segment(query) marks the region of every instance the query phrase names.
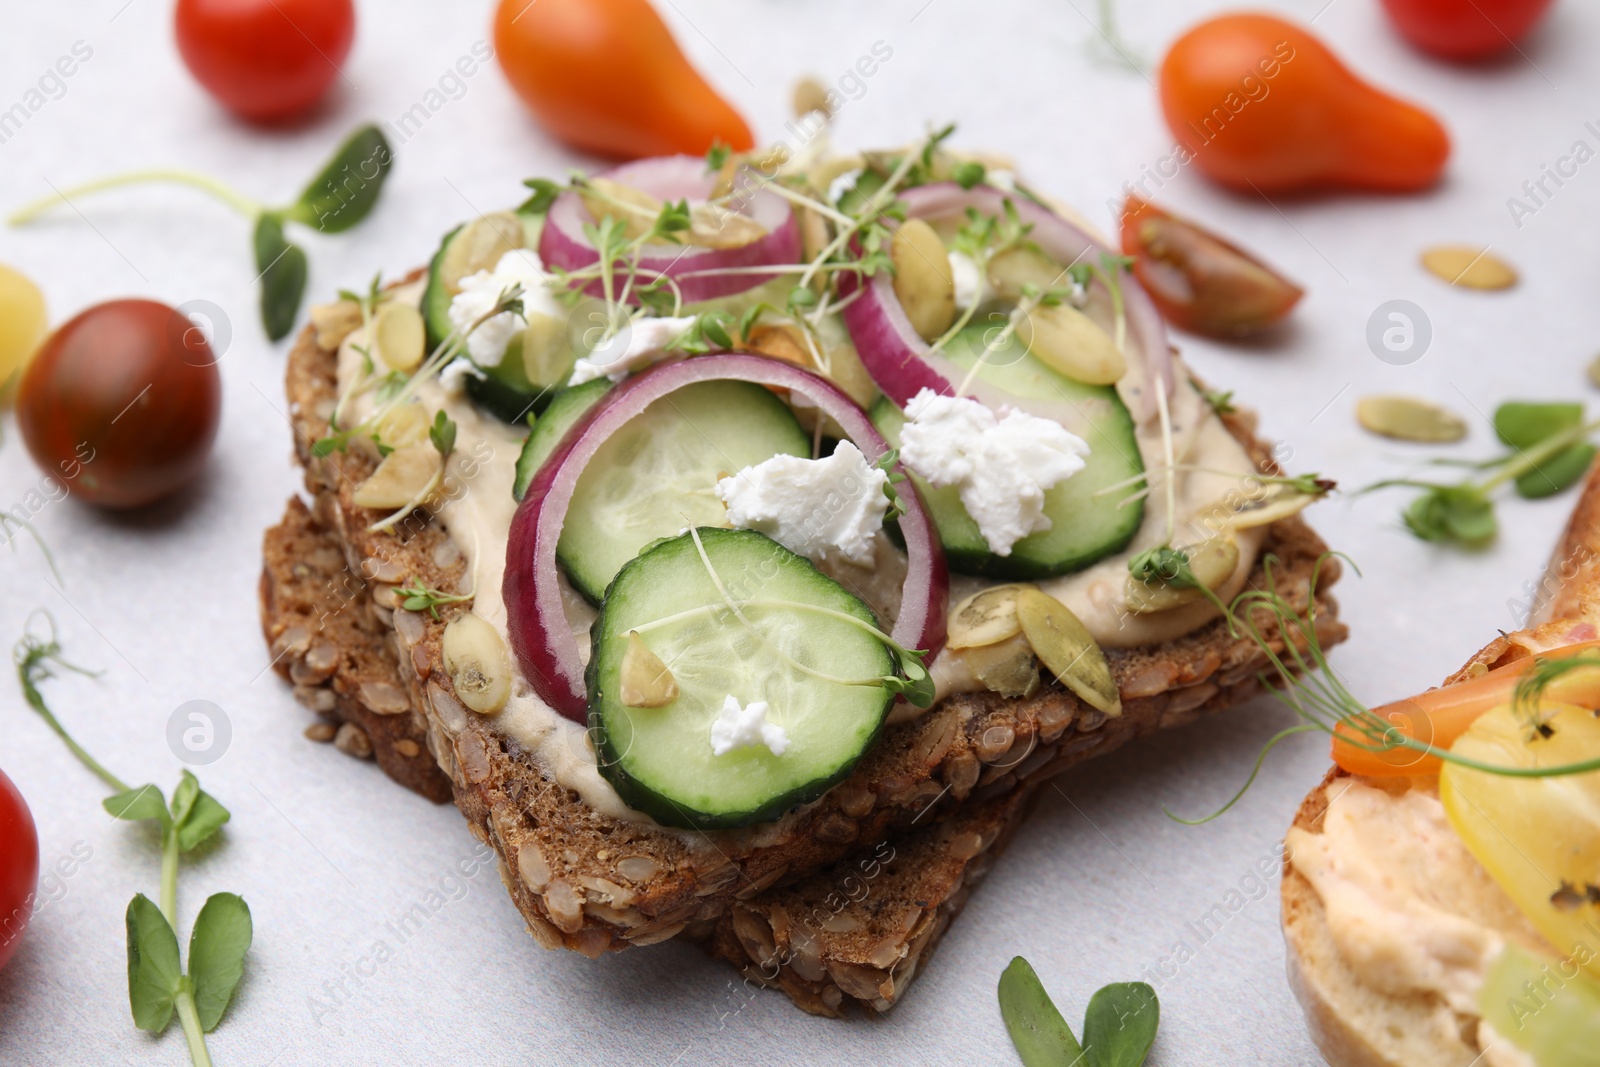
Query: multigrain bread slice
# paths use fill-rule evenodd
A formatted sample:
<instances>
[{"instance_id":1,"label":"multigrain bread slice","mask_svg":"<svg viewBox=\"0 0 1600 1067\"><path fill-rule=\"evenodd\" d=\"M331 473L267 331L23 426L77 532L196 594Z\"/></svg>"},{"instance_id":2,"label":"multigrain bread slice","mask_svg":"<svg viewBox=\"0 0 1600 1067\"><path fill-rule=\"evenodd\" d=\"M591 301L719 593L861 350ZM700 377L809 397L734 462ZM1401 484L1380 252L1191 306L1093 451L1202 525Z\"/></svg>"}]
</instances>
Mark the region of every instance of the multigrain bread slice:
<instances>
[{"instance_id":1,"label":"multigrain bread slice","mask_svg":"<svg viewBox=\"0 0 1600 1067\"><path fill-rule=\"evenodd\" d=\"M1030 808L1034 791L1018 789L986 802L965 805L943 821L914 826L905 833L787 887L769 889L714 919L692 924L682 933L740 969L747 989L776 986L813 1014L839 1015L852 1003L874 1012L884 1012L902 997L938 940ZM290 501L281 521L265 533L260 598L263 626L269 644L284 651L275 665L302 704L319 716L312 735L331 739L337 726L337 748L352 756L375 759L394 780L435 801L449 800L451 784L425 750L428 726L401 683L393 630L380 618L359 577L350 571L332 527L297 498ZM502 863L503 877L518 878Z\"/></svg>"},{"instance_id":2,"label":"multigrain bread slice","mask_svg":"<svg viewBox=\"0 0 1600 1067\"><path fill-rule=\"evenodd\" d=\"M520 877L509 880L511 893L536 937L590 954L671 937L695 923L718 918L731 906L872 846L915 822L937 820L951 808L1004 796L1139 736L1237 703L1255 692L1265 659L1252 641L1231 638L1221 622L1160 646L1109 654L1126 710L1111 720L1057 686L1022 701L987 695L957 695L914 722L889 727L849 780L779 824L707 835L684 835L602 816L552 780L536 760L456 701L438 653L442 627L461 607L442 608L440 620L396 608L395 585L415 578L432 588L465 592L464 562L448 536L420 510L386 533L367 532L377 515L353 505L353 490L375 466L375 456L358 448L315 458L309 446L326 433L335 398L335 338L306 330L290 354L287 381L296 445L312 494L327 498L325 508L353 571L368 582L378 616L395 628L401 674L427 719L429 746L453 785L458 808ZM1302 610L1320 566L1318 625L1325 645L1343 638L1334 603L1324 593L1338 569L1323 559L1324 545L1295 517L1273 525L1266 549L1282 561L1274 574L1278 591ZM1228 425L1265 469L1273 469L1270 456L1243 417L1233 416ZM1267 580L1258 567L1252 582Z\"/></svg>"},{"instance_id":3,"label":"multigrain bread slice","mask_svg":"<svg viewBox=\"0 0 1600 1067\"><path fill-rule=\"evenodd\" d=\"M1304 1010L1311 1035L1331 1067L1492 1067L1501 1062L1479 1031L1479 1019L1454 1012L1435 994L1385 995L1366 984L1339 952L1325 905L1307 875L1296 866L1292 850L1285 850L1281 896L1289 981ZM1448 685L1548 649L1600 637L1600 467L1598 463L1590 472L1569 523L1558 542L1541 588L1544 592L1527 629L1499 635L1443 683ZM1408 790L1436 791L1436 779L1379 780L1354 776L1335 766L1301 804L1292 827L1311 835L1321 834L1330 799L1355 782L1403 794ZM1486 883L1491 876L1477 868Z\"/></svg>"}]
</instances>

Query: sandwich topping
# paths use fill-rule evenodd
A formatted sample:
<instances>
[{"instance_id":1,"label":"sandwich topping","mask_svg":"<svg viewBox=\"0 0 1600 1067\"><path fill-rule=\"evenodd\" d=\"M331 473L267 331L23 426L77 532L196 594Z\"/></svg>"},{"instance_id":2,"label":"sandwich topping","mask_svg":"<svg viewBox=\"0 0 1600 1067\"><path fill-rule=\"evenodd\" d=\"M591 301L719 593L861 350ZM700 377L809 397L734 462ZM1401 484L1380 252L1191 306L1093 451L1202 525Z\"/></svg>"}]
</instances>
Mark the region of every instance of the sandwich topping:
<instances>
[{"instance_id":1,"label":"sandwich topping","mask_svg":"<svg viewBox=\"0 0 1600 1067\"><path fill-rule=\"evenodd\" d=\"M1056 680L1110 716L1121 712L1103 650L1165 641L1207 624L1246 581L1270 521L1317 497L1313 488L1286 504L1170 352L1160 321L1122 261L1033 193L944 148L944 130L903 151L837 158L820 142L804 155L650 159L563 184L534 179L523 207L477 219L447 234L423 283L354 296L364 322L341 346L338 412L323 451L367 440L386 457L364 494L394 522L413 506L432 511L471 563L471 589L449 591L511 651L509 666L479 634L460 633L456 660L481 666L466 702L600 812L700 830L778 819L846 777L886 723L916 715L948 692L985 689L1018 697ZM1203 595L1139 598L1173 584L1129 566L1152 551L1212 562ZM944 648L951 598L967 603L1004 590L998 636ZM389 363L374 323L394 307L417 308L426 333L423 356Z\"/></svg>"}]
</instances>

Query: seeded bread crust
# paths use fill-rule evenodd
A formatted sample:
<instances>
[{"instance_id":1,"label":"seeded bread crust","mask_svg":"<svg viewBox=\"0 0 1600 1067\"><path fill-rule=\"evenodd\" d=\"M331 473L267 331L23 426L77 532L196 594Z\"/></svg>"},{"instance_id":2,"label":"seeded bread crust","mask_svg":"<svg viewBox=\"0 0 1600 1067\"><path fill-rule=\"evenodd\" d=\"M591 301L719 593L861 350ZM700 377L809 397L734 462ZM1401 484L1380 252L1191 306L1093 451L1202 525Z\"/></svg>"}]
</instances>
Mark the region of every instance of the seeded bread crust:
<instances>
[{"instance_id":1,"label":"seeded bread crust","mask_svg":"<svg viewBox=\"0 0 1600 1067\"><path fill-rule=\"evenodd\" d=\"M1322 899L1286 850L1280 891L1289 983L1302 1005L1312 1039L1332 1067L1467 1067L1472 1064L1493 1064L1479 1048L1476 1017L1454 1017L1454 1027L1438 1025L1447 1009L1435 995L1392 997L1371 990L1339 954ZM1590 472L1568 524L1552 556L1544 583L1545 605L1536 605L1529 628L1500 636L1479 650L1443 684L1453 684L1546 649L1600 637L1600 467L1598 463ZM1349 774L1335 765L1301 803L1292 826L1319 835L1330 798L1344 782L1360 782L1394 791L1425 787L1417 780L1382 781Z\"/></svg>"},{"instance_id":2,"label":"seeded bread crust","mask_svg":"<svg viewBox=\"0 0 1600 1067\"><path fill-rule=\"evenodd\" d=\"M456 701L438 652L442 628L463 606L442 607L440 620L395 608L394 585L416 577L432 588L466 591L465 563L449 537L420 510L385 534L365 530L379 515L354 506L352 492L376 465L376 456L358 446L320 458L311 455L310 444L325 434L335 398L335 333L306 330L290 354L287 381L297 453L354 572L366 581L375 604L395 628L401 675L427 720L426 738L475 834L492 843L513 873L507 886L537 939L590 954L673 937L693 923L717 919L733 905L862 851L916 821L936 821L967 802L997 799L1137 737L1237 703L1255 693L1264 660L1248 641L1230 639L1220 622L1161 646L1109 654L1126 712L1111 720L1053 685L1027 700L1007 700L991 694L956 695L917 721L890 727L850 779L783 825L687 836L601 816L551 779L532 757ZM1267 548L1283 561L1273 574L1279 591L1301 608L1325 546L1297 517L1274 525ZM1324 561L1319 581L1319 626L1326 646L1344 638L1333 601L1323 593L1337 576L1337 565ZM1271 458L1244 418L1231 416L1228 424L1266 470Z\"/></svg>"},{"instance_id":3,"label":"seeded bread crust","mask_svg":"<svg viewBox=\"0 0 1600 1067\"><path fill-rule=\"evenodd\" d=\"M741 1011L757 987L778 987L808 1012L837 1016L854 1003L872 1012L884 1012L901 998L951 920L1031 808L1033 790L1015 790L992 801L965 805L943 822L920 825L860 856L813 873L790 887L770 889L712 920L689 925L680 936L700 941L711 955L733 962L745 979L726 1005L729 1012ZM307 733L324 740L338 734L337 748L360 759L374 756L393 779L436 802L450 799L450 782L425 750L428 728L400 682L395 633L350 570L332 527L296 497L265 537L261 597L263 627L269 644L279 651L278 672L293 685L296 698L319 717ZM406 694L406 710L396 710L395 692Z\"/></svg>"}]
</instances>

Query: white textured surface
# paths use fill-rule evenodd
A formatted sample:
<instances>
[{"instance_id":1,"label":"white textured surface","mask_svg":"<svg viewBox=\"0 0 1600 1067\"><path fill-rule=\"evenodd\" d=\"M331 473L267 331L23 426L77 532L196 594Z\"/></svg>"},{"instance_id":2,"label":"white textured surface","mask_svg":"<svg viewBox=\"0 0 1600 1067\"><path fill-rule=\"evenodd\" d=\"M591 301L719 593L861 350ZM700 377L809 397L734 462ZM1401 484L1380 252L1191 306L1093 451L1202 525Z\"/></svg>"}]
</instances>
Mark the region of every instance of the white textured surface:
<instances>
[{"instance_id":1,"label":"white textured surface","mask_svg":"<svg viewBox=\"0 0 1600 1067\"><path fill-rule=\"evenodd\" d=\"M1010 956L1026 952L1071 1019L1101 983L1144 975L1185 940L1194 958L1159 984L1164 1022L1154 1065L1316 1063L1283 976L1275 887L1203 942L1189 926L1249 879L1326 763L1323 743L1304 738L1275 753L1255 790L1225 819L1194 830L1169 821L1160 810L1207 811L1230 793L1286 714L1269 700L1112 757L1060 783L957 923L905 1004L880 1024L810 1019L775 994L744 995L728 969L672 944L595 961L537 949L488 869L403 943L386 929L475 847L456 814L396 790L376 771L298 736L308 717L269 673L254 613L260 535L297 486L281 415L283 351L265 345L256 325L246 226L221 208L181 190L108 195L24 232L0 230L0 256L41 281L57 318L112 295L214 300L232 317L222 438L205 482L181 500L141 516L109 516L63 501L36 516L68 580L57 594L32 546L0 556L0 636L9 643L35 605L55 613L74 657L107 673L50 685L58 711L124 778L171 783L179 771L163 730L177 704L202 697L227 709L233 748L199 776L235 813L222 845L184 868L184 923L210 891L241 891L253 906L258 932L239 999L210 1043L218 1063L1006 1063L1011 1057L993 1000L994 981ZM1360 392L1403 390L1480 414L1509 396L1585 396L1582 368L1596 348L1600 266L1593 243L1600 175L1591 164L1517 230L1504 201L1581 138L1596 146L1599 8L1564 0L1521 57L1467 71L1419 59L1391 35L1374 0L1331 0L1316 28L1371 77L1433 104L1457 137L1449 179L1431 195L1407 198L1340 196L1274 205L1222 193L1185 173L1159 192L1278 263L1310 289L1287 338L1246 348L1184 342L1200 372L1265 412L1264 431L1293 447L1292 465L1361 486L1418 453L1362 435L1351 415ZM848 2L678 0L661 5L689 51L769 138L781 135L792 78L812 71L833 82L879 39L894 52L838 118L840 140L858 146L903 140L928 120L959 120L963 142L1013 153L1029 176L1103 223L1107 196L1170 150L1153 91L1139 76L1090 59L1089 0ZM187 78L170 41L168 0L88 0L9 6L0 20L0 108L9 107L74 40L93 46L93 59L0 150L0 207L106 172L148 165L194 165L266 198L291 197L332 144L361 118L398 118L487 32L488 3L367 2L343 92L310 127L263 135L231 125ZM154 1041L132 1029L126 1003L122 911L133 892L157 888L154 839L103 816L95 783L26 710L10 682L0 686L0 762L32 802L47 867L82 841L94 853L43 912L0 981L0 1064L181 1063L179 1033ZM1359 694L1394 697L1432 683L1517 614L1508 604L1539 571L1572 498L1505 504L1500 544L1474 557L1420 545L1396 528L1397 497L1376 495L1319 506L1316 525L1364 568L1338 591L1355 638L1335 656ZM490 66L404 146L379 211L352 235L310 241L313 298L423 262L441 233L471 213L514 202L522 177L579 163L541 137ZM1451 292L1414 265L1422 246L1448 240L1488 242L1523 269L1524 285L1506 295ZM1433 319L1433 350L1408 368L1380 364L1363 339L1369 314L1391 297L1418 301ZM1127 35L1152 56L1215 1L1149 0L1125 11ZM17 503L39 479L10 426L0 456L0 504ZM372 971L330 1012L328 986L357 965ZM1490 430L1477 417L1462 456L1489 454ZM1268 4L1310 19L1326 0ZM381 939L393 957L374 969L361 961Z\"/></svg>"}]
</instances>

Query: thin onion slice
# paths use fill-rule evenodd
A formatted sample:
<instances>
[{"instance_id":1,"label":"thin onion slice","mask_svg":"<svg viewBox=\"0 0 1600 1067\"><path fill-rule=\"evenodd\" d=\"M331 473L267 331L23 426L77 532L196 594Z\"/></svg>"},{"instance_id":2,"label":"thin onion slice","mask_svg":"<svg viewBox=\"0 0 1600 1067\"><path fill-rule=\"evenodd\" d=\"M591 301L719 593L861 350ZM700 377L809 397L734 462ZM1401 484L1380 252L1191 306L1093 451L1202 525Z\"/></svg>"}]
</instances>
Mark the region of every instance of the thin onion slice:
<instances>
[{"instance_id":1,"label":"thin onion slice","mask_svg":"<svg viewBox=\"0 0 1600 1067\"><path fill-rule=\"evenodd\" d=\"M659 365L620 384L570 432L537 474L511 524L503 589L512 646L527 680L546 703L573 721L587 723L587 693L578 637L573 634L565 613L556 549L576 485L586 465L607 439L656 400L691 384L715 380L745 381L799 395L833 419L870 462L878 462L890 449L863 410L833 384L810 372L775 360L747 354L718 354ZM898 616L889 636L904 648L926 650L929 662L944 644L948 581L944 556L930 519L912 483L907 479L896 486L906 511L898 520L905 544L907 563Z\"/></svg>"},{"instance_id":2,"label":"thin onion slice","mask_svg":"<svg viewBox=\"0 0 1600 1067\"><path fill-rule=\"evenodd\" d=\"M892 279L881 272L865 282L865 291L841 311L864 365L879 387L902 408L923 388L950 395L967 373L919 337L895 297ZM935 219L961 216L969 207L998 218L1009 198L1023 223L1033 225L1028 237L1046 254L1062 264L1099 263L1100 254L1117 254L1080 228L1022 194L1007 194L986 185L965 191L957 183L937 183L905 190L897 198L905 204L907 218ZM1157 412L1157 393L1147 383L1161 381L1170 397L1175 380L1166 328L1152 301L1130 274L1121 278L1127 328L1125 351L1130 365L1143 371L1118 384L1125 400L1147 420ZM976 379L968 393L994 407L1005 404L1048 417L1060 417L1059 405L1026 400L994 391ZM844 271L840 280L841 301L863 287L861 277ZM1108 302L1103 282L1093 282L1090 291Z\"/></svg>"},{"instance_id":3,"label":"thin onion slice","mask_svg":"<svg viewBox=\"0 0 1600 1067\"><path fill-rule=\"evenodd\" d=\"M754 177L741 177L727 206L761 225L766 234L747 245L730 249L716 249L671 243L645 246L638 261L639 275L632 293L662 274L676 279L685 303L689 304L739 293L769 281L778 274L748 269L795 263L802 252L798 225L787 200L756 185ZM709 200L717 179L702 157L674 156L641 160L625 164L599 175L666 201L689 200L691 204ZM567 191L551 204L537 251L545 265L570 272L594 266L600 255L584 234L583 226L595 222L575 191ZM604 288L597 278L584 289L590 295L601 296ZM638 304L636 295L630 295L630 302Z\"/></svg>"}]
</instances>

